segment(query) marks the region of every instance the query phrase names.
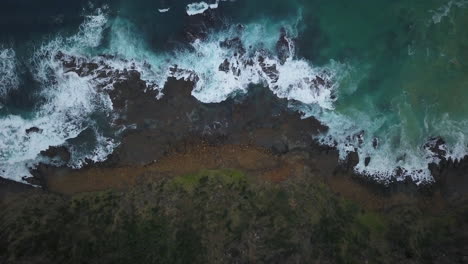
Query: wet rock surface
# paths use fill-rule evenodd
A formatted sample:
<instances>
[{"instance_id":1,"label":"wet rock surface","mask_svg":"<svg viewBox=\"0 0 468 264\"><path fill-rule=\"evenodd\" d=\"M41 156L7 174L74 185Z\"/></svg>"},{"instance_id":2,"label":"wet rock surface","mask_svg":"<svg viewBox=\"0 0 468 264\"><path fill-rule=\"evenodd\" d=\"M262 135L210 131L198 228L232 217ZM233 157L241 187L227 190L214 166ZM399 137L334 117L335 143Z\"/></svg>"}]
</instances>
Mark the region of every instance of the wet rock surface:
<instances>
[{"instance_id":1,"label":"wet rock surface","mask_svg":"<svg viewBox=\"0 0 468 264\"><path fill-rule=\"evenodd\" d=\"M280 33L280 37L278 41L277 40L276 50L281 64L284 64L288 58L291 58L294 53L293 48L294 44L290 42L294 41L293 40L289 38L286 29L282 28Z\"/></svg>"},{"instance_id":2,"label":"wet rock surface","mask_svg":"<svg viewBox=\"0 0 468 264\"><path fill-rule=\"evenodd\" d=\"M226 58L221 65L220 63L219 70L220 71L222 71L227 73L228 72L229 72L230 67L230 63Z\"/></svg>"},{"instance_id":3,"label":"wet rock surface","mask_svg":"<svg viewBox=\"0 0 468 264\"><path fill-rule=\"evenodd\" d=\"M287 100L278 98L270 89L262 86L252 86L248 93L235 96L221 103L205 104L195 99L191 94L196 76L189 81L179 80L169 77L163 89L159 90L154 84L145 82L132 64L126 69L117 70L106 64L104 55L88 60L58 53L56 58L63 62L64 68L81 76L88 76L98 83L98 89L102 89L110 95L115 111L118 115L114 125L127 128L121 137L119 146L105 163L91 165L98 167L107 168L127 166L144 166L154 163L176 151L183 151L186 146L202 142L217 146L232 144L260 147L276 155L285 156L291 153L301 152L306 165L310 167L323 178L329 178L339 170L353 176L353 167L360 161L356 153L351 153L345 161L339 161L337 151L326 147L319 146L312 137L324 132L328 129L313 118L302 119L300 114L289 109ZM424 146L429 152L443 160L434 171L438 176L449 168L456 168L459 164L442 159L445 142L439 138L433 138ZM59 148L52 148L43 154L50 157L57 157L65 161L70 159L69 154ZM265 73L273 80L277 73L275 66L263 63L264 58L259 55L260 65ZM43 178L54 177L54 169L49 166L40 166L35 173ZM226 40L221 44L230 48L234 47L242 52L242 43L236 38ZM449 197L454 189L466 195L466 189L461 190L459 186L450 188L445 184L436 188L444 188ZM317 86L331 86L327 81L318 76L312 81ZM352 138L360 144L365 135L361 131ZM220 70L229 70L229 60L220 65ZM404 189L411 184L403 183L394 183ZM283 30L278 46L286 36ZM378 147L380 140L374 139L374 147ZM372 157L367 157L364 163L368 165ZM181 70L174 66L171 71L176 72ZM454 181L444 181L450 185ZM451 178L449 173L445 178Z\"/></svg>"},{"instance_id":4,"label":"wet rock surface","mask_svg":"<svg viewBox=\"0 0 468 264\"><path fill-rule=\"evenodd\" d=\"M246 50L245 51L244 45L239 37L235 37L237 38L227 39L225 40L220 42L220 47L222 48L235 50L234 51L241 55L245 54Z\"/></svg>"},{"instance_id":5,"label":"wet rock surface","mask_svg":"<svg viewBox=\"0 0 468 264\"><path fill-rule=\"evenodd\" d=\"M35 133L42 133L42 129L41 129L37 127L32 127L27 129L24 131L28 134Z\"/></svg>"},{"instance_id":6,"label":"wet rock surface","mask_svg":"<svg viewBox=\"0 0 468 264\"><path fill-rule=\"evenodd\" d=\"M254 88L247 94L226 101L220 104L202 104L191 95L191 83L170 79L163 91L164 95L161 99L157 101L150 97L142 103L138 98L136 102L132 100L126 100L126 119L121 121L136 125L135 129L129 132L123 139L122 147L118 149L111 160L128 164L148 162L159 158L178 142L192 138L198 138L221 144L235 143L240 144L251 144L267 148L275 148L280 151L297 148L293 144L299 141L304 148L313 143L312 136L327 129L314 119L302 120L299 114L290 112L287 108L287 101L279 99L267 88L259 87ZM115 85L116 89L121 91L132 90L132 82L126 81ZM147 144L149 140L155 142L154 147L149 146L143 147L143 144ZM141 99L146 98L147 94L141 94ZM146 140L141 141L143 135Z\"/></svg>"},{"instance_id":7,"label":"wet rock surface","mask_svg":"<svg viewBox=\"0 0 468 264\"><path fill-rule=\"evenodd\" d=\"M440 137L436 137L428 140L428 142L423 146L426 151L429 152L432 157L435 157L442 160L446 158L447 150L446 146L446 142Z\"/></svg>"},{"instance_id":8,"label":"wet rock surface","mask_svg":"<svg viewBox=\"0 0 468 264\"><path fill-rule=\"evenodd\" d=\"M41 152L40 154L43 156L48 157L52 159L58 159L66 163L66 162L70 161L71 157L71 153L69 151L66 147L62 146L54 147L56 146L51 146L46 150Z\"/></svg>"}]
</instances>

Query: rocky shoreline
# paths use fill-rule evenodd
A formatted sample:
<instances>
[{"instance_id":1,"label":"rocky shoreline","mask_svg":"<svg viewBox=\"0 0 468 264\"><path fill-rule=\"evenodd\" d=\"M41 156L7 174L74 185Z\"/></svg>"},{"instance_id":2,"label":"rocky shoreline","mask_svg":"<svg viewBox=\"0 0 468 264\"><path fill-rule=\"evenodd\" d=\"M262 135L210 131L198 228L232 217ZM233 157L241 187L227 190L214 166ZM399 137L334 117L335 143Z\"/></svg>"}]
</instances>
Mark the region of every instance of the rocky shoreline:
<instances>
[{"instance_id":1,"label":"rocky shoreline","mask_svg":"<svg viewBox=\"0 0 468 264\"><path fill-rule=\"evenodd\" d=\"M455 162L444 159L444 139L432 138L425 148L442 161L438 164L431 164L430 169L434 177L433 183L418 186L410 180L392 182L384 185L354 173L353 168L358 162L356 153L351 153L346 161L340 161L336 149L319 145L313 138L328 129L312 117L305 119L288 107L292 102L278 97L269 89L260 85L250 87L248 93L236 95L221 103L202 103L192 96L194 81L170 77L163 88L143 80L136 66L118 70L105 63L106 55L87 60L59 52L54 59L61 62L66 72L94 79L101 92L109 94L116 116L111 122L114 129L124 131L119 137L120 144L105 162L89 164L80 169L44 164L39 164L27 181L40 188L0 179L0 210L8 213L0 218L0 251L7 257L0 257L0 263L45 263L65 260L52 254L60 252L78 261L83 257L105 254L103 264L123 257L108 249L132 249L131 254L138 254L138 246L144 246L147 240L153 243L159 255L147 257L152 260L162 256L170 263L179 258L197 263L248 263L296 263L313 259L327 263L346 263L348 257L357 262L408 263L468 263L466 206L468 201L468 158ZM45 157L68 162L72 153L63 146L56 146L40 153ZM277 47L279 60L284 63L291 51L286 33L282 31ZM277 76L276 68L265 64L259 56L259 62L265 74L273 81ZM102 248L106 238L92 233L110 234L117 230L125 230ZM186 38L201 38L206 32L188 29ZM316 86L331 86L328 80L318 77L309 82ZM238 71L226 59L219 67L220 71ZM242 52L242 45L234 38L223 43ZM165 239L163 245L144 234L151 233ZM41 133L41 127L30 127L26 133ZM377 246L362 241L378 241ZM212 23L216 19L206 12ZM55 221L59 227L53 231ZM176 65L171 71L178 72Z\"/></svg>"},{"instance_id":2,"label":"rocky shoreline","mask_svg":"<svg viewBox=\"0 0 468 264\"><path fill-rule=\"evenodd\" d=\"M90 76L99 84L97 88L110 95L117 117L113 122L114 128L125 128L120 145L108 159L102 163L88 165L79 170L40 164L33 173L34 177L26 180L30 183L49 189L50 183L58 179L64 182L68 175L78 175L95 169L112 173L115 168L146 168L157 165L159 161L168 157L189 151L196 152L196 146L207 146L221 149L227 145L235 148L262 149L274 158L300 157L302 165L324 179L331 179L334 175L339 174L365 185L386 192L396 193L441 192L446 197L466 197L468 189L468 180L465 176L468 166L468 158L455 162L444 158L444 140L439 138L431 139L424 147L442 162L429 165L435 181L429 185L417 186L409 180L402 182L392 182L385 186L355 174L352 169L358 162L357 154L351 153L346 161L339 161L337 151L331 148L318 145L312 138L328 129L313 118L302 119L300 114L291 110L288 106L292 101L276 97L270 89L260 86L252 86L248 93L235 96L221 103L206 104L198 101L191 94L194 82L187 80L178 80L173 77L169 78L163 89L156 89L155 84L143 81L137 69L133 68L121 70L115 69L105 63L106 55L88 60L59 52L55 58L63 64L64 72L72 72L82 77ZM68 162L71 154L64 146L50 148L40 154L46 157ZM288 45L285 31L281 33L277 48L287 57ZM32 127L26 133L40 133L42 128ZM227 39L225 45L236 46L237 41ZM225 63L220 66L220 71L230 67ZM323 79L318 79L320 85L327 85ZM106 188L104 183L102 189Z\"/></svg>"},{"instance_id":3,"label":"rocky shoreline","mask_svg":"<svg viewBox=\"0 0 468 264\"><path fill-rule=\"evenodd\" d=\"M122 73L109 92L118 116L114 125L127 128L121 138L121 144L105 162L88 165L78 170L42 164L37 167L30 182L42 188L37 188L4 180L0 181L0 210L5 213L0 219L1 224L0 263L48 263L129 261L128 257L137 256L140 263L201 263L292 263L314 261L329 263L367 262L394 263L464 263L468 260L466 217L468 159L459 163L445 162L431 168L435 176L435 183L421 187L411 181L395 182L385 186L354 174L353 168L357 161L354 155L340 163L336 149L317 145L312 136L328 129L312 118L302 119L300 114L289 110L287 99L279 99L269 89L259 86L219 104L203 104L191 96L192 82L170 78L162 91L164 95L160 100L155 99L158 92L150 90L137 72L129 70ZM58 146L43 152L45 156L66 160L70 158L70 152ZM39 129L32 128L30 133L38 133Z\"/></svg>"}]
</instances>

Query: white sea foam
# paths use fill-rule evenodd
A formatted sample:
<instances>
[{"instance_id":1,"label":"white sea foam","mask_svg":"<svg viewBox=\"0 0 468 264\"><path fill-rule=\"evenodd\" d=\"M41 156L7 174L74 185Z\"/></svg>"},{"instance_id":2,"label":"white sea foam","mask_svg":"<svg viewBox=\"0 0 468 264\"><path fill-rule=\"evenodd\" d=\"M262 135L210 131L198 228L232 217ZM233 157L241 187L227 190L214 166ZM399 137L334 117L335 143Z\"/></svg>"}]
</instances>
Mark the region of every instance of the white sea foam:
<instances>
[{"instance_id":1,"label":"white sea foam","mask_svg":"<svg viewBox=\"0 0 468 264\"><path fill-rule=\"evenodd\" d=\"M198 40L191 44L196 52L181 51L175 54L174 60L177 64L177 70L169 71L169 76L194 82L193 96L204 103L217 103L223 101L233 94L246 92L250 84L262 84L267 86L279 97L301 102L302 107L297 109L313 116L330 128L326 133L317 137L320 143L335 147L339 150L340 158L344 160L352 152L357 152L360 161L354 169L359 174L366 175L385 183L394 180L403 180L410 176L416 183L429 182L433 180L427 165L431 162L438 162L433 156L428 157L424 149L411 143L402 127L398 126L389 129L385 138L374 138L389 120L372 118L366 113L341 114L334 110L334 102L339 94L336 94L342 79L346 77L350 69L345 65L333 61L325 67L316 67L304 60L294 57L294 48L292 42L290 47L291 53L283 64L272 49L279 36L279 28L277 37L268 38L272 35L251 34L252 30L258 33L258 25L247 25L240 33L233 31L215 34L205 41ZM230 48L219 43L226 39L234 39L238 37L246 52L239 52L234 43ZM396 144L387 138L400 137L400 142ZM447 153L463 153L467 153L460 149L458 152L451 151ZM219 70L224 64L228 71ZM321 83L314 82L318 77L322 79ZM246 46L245 43L254 43Z\"/></svg>"},{"instance_id":2,"label":"white sea foam","mask_svg":"<svg viewBox=\"0 0 468 264\"><path fill-rule=\"evenodd\" d=\"M16 55L14 50L10 48L4 48L0 47L0 98L5 97L12 89L16 89L19 84L19 79L17 71L17 64Z\"/></svg>"},{"instance_id":3,"label":"white sea foam","mask_svg":"<svg viewBox=\"0 0 468 264\"><path fill-rule=\"evenodd\" d=\"M73 153L72 159L69 164L70 167L77 169L82 167L89 162L97 163L105 161L108 157L119 144L117 141L110 137L104 136L95 125L90 125L88 128L92 138L92 140L86 140L88 141L82 144L87 145L86 151L82 151L82 146L78 146L78 148L76 144L66 144L67 148Z\"/></svg>"},{"instance_id":4,"label":"white sea foam","mask_svg":"<svg viewBox=\"0 0 468 264\"><path fill-rule=\"evenodd\" d=\"M372 118L368 114L360 112L356 109L354 113L341 114L335 111L323 110L311 105L302 105L296 108L305 114L304 118L312 116L317 119L328 127L328 131L315 137L322 144L336 148L339 152L339 158L344 161L350 153L356 152L359 158L359 163L354 167L355 172L362 175L366 175L382 183L388 183L394 180L404 180L407 176L417 183L427 182L431 182L433 179L428 168L428 163L435 161L432 157L428 158L426 154L422 148L415 147L407 143L400 126L396 126L386 129L385 135L379 134L382 128L385 127L387 122L386 117ZM398 144L391 139L397 137L401 140ZM375 137L375 135L380 135L380 137Z\"/></svg>"},{"instance_id":5,"label":"white sea foam","mask_svg":"<svg viewBox=\"0 0 468 264\"><path fill-rule=\"evenodd\" d=\"M170 8L165 8L161 9L158 9L158 12L162 13L166 13L166 12L170 11Z\"/></svg>"},{"instance_id":6,"label":"white sea foam","mask_svg":"<svg viewBox=\"0 0 468 264\"><path fill-rule=\"evenodd\" d=\"M345 159L350 152L357 152L360 161L355 168L356 172L384 182L404 179L410 176L416 183L429 182L433 180L427 165L432 162L438 162L438 158L422 147L426 139L420 139L420 145L415 144L400 124L387 128L389 121L383 117L372 118L366 113L351 113L342 114L334 110L334 102L338 95L338 87L347 75L348 66L331 61L327 66L318 67L303 59L295 57L293 39L297 33L294 27L287 26L295 23L277 24L271 22L246 25L242 30L235 26L228 30L211 34L207 39L191 42L193 50L179 50L172 54L155 54L138 42L139 36L133 35L135 31L125 20L113 23L110 52L119 56L105 62L114 68L119 69L129 68L131 64L142 73L142 78L155 84L156 89L161 89L169 76L194 82L193 96L204 103L218 103L237 93L245 93L250 84L259 84L267 86L279 97L302 102L301 107L297 108L308 116L313 116L330 128L326 133L317 137L320 143L338 148L341 159ZM428 120L427 126L441 124L442 129L436 133L444 138L456 139L446 143L446 158L459 159L467 153L467 143L463 131L468 131L468 126L450 122L444 123L439 120ZM274 49L279 37L281 25L286 27L289 34L287 38L289 54L285 61L281 60ZM190 14L202 13L212 7L207 4L199 3L190 10ZM235 43L222 46L221 41L237 39L242 46L243 50ZM454 2L449 6L448 13L454 4L458 7L464 6L464 2ZM443 134L447 127L451 127L451 135ZM445 17L445 10L440 9L441 18ZM345 84L353 89L358 85ZM387 130L383 136L382 130ZM441 22L436 18L435 23Z\"/></svg>"},{"instance_id":7,"label":"white sea foam","mask_svg":"<svg viewBox=\"0 0 468 264\"><path fill-rule=\"evenodd\" d=\"M82 132L90 126L89 115L95 111L111 113L112 105L106 93L98 92L95 88L96 84L92 76L81 77L73 72L65 73L60 61L56 57L59 51L78 54L84 52L88 48L93 48L99 45L107 19L102 9L98 9L95 15L86 17L77 34L68 38L57 37L37 49L30 63L35 78L42 86L41 95L46 101L40 106L32 116L24 117L12 115L0 119L0 175L4 177L19 181L24 177L29 177L29 167L33 167L37 162L46 160L38 154L52 146L59 146L65 144L67 140L75 138ZM94 160L99 161L112 152L116 144L107 138L100 135L96 149L84 157ZM69 166L81 166L84 159L74 159L75 163ZM35 126L40 131L27 133L26 130Z\"/></svg>"},{"instance_id":8,"label":"white sea foam","mask_svg":"<svg viewBox=\"0 0 468 264\"><path fill-rule=\"evenodd\" d=\"M74 73L65 73L57 72L57 84L43 92L48 102L40 108L32 118L25 118L18 116L9 116L0 120L1 127L0 130L1 137L0 142L0 168L6 169L11 172L12 168L18 167L23 174L4 175L19 181L20 177L27 176L24 166L33 164L38 154L50 146L58 146L65 143L69 139L77 137L87 126L87 119L90 113L96 110L97 107L110 109L104 94L98 94L87 78L80 78ZM33 127L40 128L40 132L35 132L27 133L26 130Z\"/></svg>"},{"instance_id":9,"label":"white sea foam","mask_svg":"<svg viewBox=\"0 0 468 264\"><path fill-rule=\"evenodd\" d=\"M304 101L306 103L317 104L324 108L332 109L334 99L332 95L334 88L335 70L330 67L315 67L306 61L292 57L294 48L290 49L291 53L283 64L274 52L266 48L275 46L280 34L279 26L275 31L277 35L273 39L268 35L252 34L252 31L258 33L259 25L255 24L246 26L240 33L234 29L214 35L205 41L197 40L191 44L196 52L180 51L174 57L174 62L177 66L177 71L169 71L169 75L181 79L189 80L194 82L194 88L192 94L199 100L206 103L220 102L225 100L232 94L245 92L250 84L262 84L268 86L278 97ZM225 40L239 41L230 47L220 43ZM226 70L219 70L222 64L226 65ZM241 45L245 51L239 51L237 45ZM318 78L322 79L323 83L317 83ZM248 43L255 43L253 46ZM273 43L264 42L269 41Z\"/></svg>"},{"instance_id":10,"label":"white sea foam","mask_svg":"<svg viewBox=\"0 0 468 264\"><path fill-rule=\"evenodd\" d=\"M428 12L432 13L432 21L435 25L436 24L440 23L443 19L449 15L453 7L464 7L468 2L467 0L450 0L448 3L440 7L435 10L431 10Z\"/></svg>"},{"instance_id":11,"label":"white sea foam","mask_svg":"<svg viewBox=\"0 0 468 264\"><path fill-rule=\"evenodd\" d=\"M196 40L191 44L195 52L188 50L180 50L172 54L156 54L149 52L147 47L137 40L142 38L135 34L136 29L129 21L118 19L113 22L109 52L118 56L105 62L118 70L128 68L130 64L142 73L142 79L152 84L157 89L162 89L168 77L173 77L195 82L192 94L199 100L208 103L225 101L232 94L245 92L250 84L262 84L267 86L280 97L296 100L300 99L307 103L315 103L325 108L332 108L334 84L338 63L332 63L326 67L315 67L305 60L294 58L294 45L292 40L287 36L289 54L287 59L282 64L276 53L275 48L280 35L281 28L286 27L289 33L293 38L297 33L295 28L288 27L288 24L249 24L240 29L236 25L228 30L211 34L207 40ZM221 44L227 40L233 42L231 46ZM219 70L223 63L228 65L226 70ZM322 82L317 84L318 76Z\"/></svg>"},{"instance_id":12,"label":"white sea foam","mask_svg":"<svg viewBox=\"0 0 468 264\"><path fill-rule=\"evenodd\" d=\"M468 139L466 136L466 131L468 131L468 121L466 120L462 121L458 120L457 121L450 119L449 114L445 114L440 118L433 118L428 121L429 124L437 135L447 140L446 147L447 152L445 156L446 159L459 160L463 158L467 155L468 151Z\"/></svg>"},{"instance_id":13,"label":"white sea foam","mask_svg":"<svg viewBox=\"0 0 468 264\"><path fill-rule=\"evenodd\" d=\"M202 2L198 2L192 3L187 5L186 9L186 13L190 16L195 15L202 14L208 10L209 9L216 9L220 6L219 5L220 0L217 0L216 1L215 3L209 4L203 1ZM227 1L225 0L221 0L222 1Z\"/></svg>"},{"instance_id":14,"label":"white sea foam","mask_svg":"<svg viewBox=\"0 0 468 264\"><path fill-rule=\"evenodd\" d=\"M374 116L357 110L343 114L336 111L325 110L315 105L309 105L303 104L294 108L304 113L304 118L312 116L317 119L328 127L327 132L316 137L321 144L333 147L339 151L340 159L345 160L351 152L356 152L359 158L359 162L354 169L356 173L364 175L383 183L388 183L394 180L401 181L409 177L417 184L430 182L434 180L428 167L430 163L439 163L441 158L445 159L460 160L468 154L468 140L465 135L468 130L468 122L453 121L447 115L443 117L426 117L426 127L431 127L431 134L425 134L414 142L403 123L391 126L387 125L392 122L388 116L371 117ZM429 142L431 137L438 136L447 141L444 145L434 146L441 154L434 153L424 146Z\"/></svg>"},{"instance_id":15,"label":"white sea foam","mask_svg":"<svg viewBox=\"0 0 468 264\"><path fill-rule=\"evenodd\" d=\"M187 5L186 10L187 14L190 16L204 13L204 12L210 8L210 5L205 2L198 2L196 3L192 3Z\"/></svg>"},{"instance_id":16,"label":"white sea foam","mask_svg":"<svg viewBox=\"0 0 468 264\"><path fill-rule=\"evenodd\" d=\"M93 48L97 47L101 43L103 35L104 30L108 19L106 12L108 8L106 5L102 8L98 8L93 15L89 15L85 16L85 20L80 26L78 34L77 34L71 38L71 41L76 42L77 45L82 45L86 47Z\"/></svg>"}]
</instances>

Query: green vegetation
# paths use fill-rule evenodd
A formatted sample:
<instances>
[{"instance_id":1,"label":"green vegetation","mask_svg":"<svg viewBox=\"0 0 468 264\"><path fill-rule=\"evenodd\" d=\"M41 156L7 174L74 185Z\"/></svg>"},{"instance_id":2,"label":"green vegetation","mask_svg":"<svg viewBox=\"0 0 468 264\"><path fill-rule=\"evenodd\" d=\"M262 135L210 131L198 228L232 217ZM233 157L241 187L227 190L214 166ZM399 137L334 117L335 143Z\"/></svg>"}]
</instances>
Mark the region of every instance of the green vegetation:
<instances>
[{"instance_id":1,"label":"green vegetation","mask_svg":"<svg viewBox=\"0 0 468 264\"><path fill-rule=\"evenodd\" d=\"M147 182L127 191L111 191L81 194L71 197L40 193L30 194L6 205L1 205L0 230L0 262L15 263L313 263L436 263L457 263L463 260L462 250L467 241L467 210L451 210L450 214L434 215L411 206L401 206L382 211L366 211L355 203L332 194L324 184L294 179L278 184L250 180L244 173L233 170L211 170L153 182Z\"/></svg>"},{"instance_id":2,"label":"green vegetation","mask_svg":"<svg viewBox=\"0 0 468 264\"><path fill-rule=\"evenodd\" d=\"M216 181L220 184L228 186L230 188L237 187L245 185L247 179L243 173L239 171L228 169L222 170L204 170L197 173L184 175L176 178L172 181L176 188L180 187L186 191L192 193L198 187L202 186L209 181L212 182Z\"/></svg>"}]
</instances>

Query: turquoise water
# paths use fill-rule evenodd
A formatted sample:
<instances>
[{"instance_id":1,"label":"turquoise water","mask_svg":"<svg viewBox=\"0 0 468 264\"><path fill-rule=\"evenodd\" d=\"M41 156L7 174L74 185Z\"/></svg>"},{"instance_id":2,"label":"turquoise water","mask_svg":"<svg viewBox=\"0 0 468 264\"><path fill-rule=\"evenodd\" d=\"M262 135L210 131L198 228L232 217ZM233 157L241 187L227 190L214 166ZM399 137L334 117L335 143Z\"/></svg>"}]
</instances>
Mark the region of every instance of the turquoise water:
<instances>
[{"instance_id":1,"label":"turquoise water","mask_svg":"<svg viewBox=\"0 0 468 264\"><path fill-rule=\"evenodd\" d=\"M361 159L358 170L373 173L384 172L384 167L399 166L413 171L425 168L427 153L421 148L429 138L439 136L447 141L450 156L457 158L463 156L467 149L467 127L468 108L466 102L468 98L468 71L467 58L468 32L464 29L468 22L468 16L464 1L355 1L351 4L336 5L336 1L326 1L314 8L306 8L319 22L324 44L314 56L318 62L333 58L348 64L352 67L349 78L341 83L334 112L353 121L352 126L364 130L367 146L361 147L360 157L371 156L377 164L369 164L369 168L365 168ZM381 143L380 149L374 150L370 145L370 140L375 137L379 138ZM337 124L337 131L344 128L342 124ZM426 177L423 172L419 177Z\"/></svg>"},{"instance_id":2,"label":"turquoise water","mask_svg":"<svg viewBox=\"0 0 468 264\"><path fill-rule=\"evenodd\" d=\"M27 20L20 21L4 16L0 21L10 29L0 33L1 44L0 63L3 78L0 87L3 92L0 113L3 117L0 144L9 148L9 152L0 153L0 167L7 167L21 163L34 164L37 153L49 144L55 145L66 144L90 127L100 139L87 148L80 151L82 157L88 157L86 151L100 154L99 160L104 159L117 143L115 138L92 117L97 112L111 117L112 110L103 94L97 103L88 97L94 94L92 80L64 78L47 52L41 54L41 47L51 53L61 50L89 58L102 53L117 55L110 63L115 67L127 67L122 58L134 62L138 65L151 64L151 70L142 69L144 78L162 88L168 75L168 68L175 64L187 71L178 73L177 78L198 78L193 94L200 101L220 103L231 95L246 91L249 84L260 84L268 86L280 97L291 99L291 107L304 113L304 117L314 116L330 128L328 133L317 137L320 142L338 148L343 159L352 151L357 151L361 161L354 170L384 182L411 177L417 182L432 181L426 165L439 159L422 147L433 137L442 137L446 143L446 158L458 159L468 153L468 36L468 1L455 0L397 1L334 0L292 1L221 1L210 10L217 16L216 23L206 28L207 38L189 43L181 37L187 26L195 20L187 15L186 8L190 1L151 1L78 2L71 6L49 0L43 4L56 7L43 16L31 13L32 6L6 6ZM45 116L59 109L69 111L73 117L82 121L73 123L73 132L65 133L58 132L62 126L69 126L69 121L65 119L46 136L48 144L38 144L39 139L20 138L20 146L13 146L12 134L32 124L48 125ZM280 76L277 82L257 72L259 65L244 68L241 76L228 75L218 71L219 64L228 57L231 63L257 57L267 53L268 63L277 64ZM286 28L293 52L284 65L279 65L275 47L282 28ZM233 51L220 47L219 41L238 36L248 51L241 59ZM309 89L307 79L318 75L333 83L331 89ZM65 103L58 99L70 92L71 87L82 95L79 101ZM245 26L241 33L236 29L237 23ZM52 78L60 82L48 82L46 78ZM158 11L169 8L167 12Z\"/></svg>"}]
</instances>

